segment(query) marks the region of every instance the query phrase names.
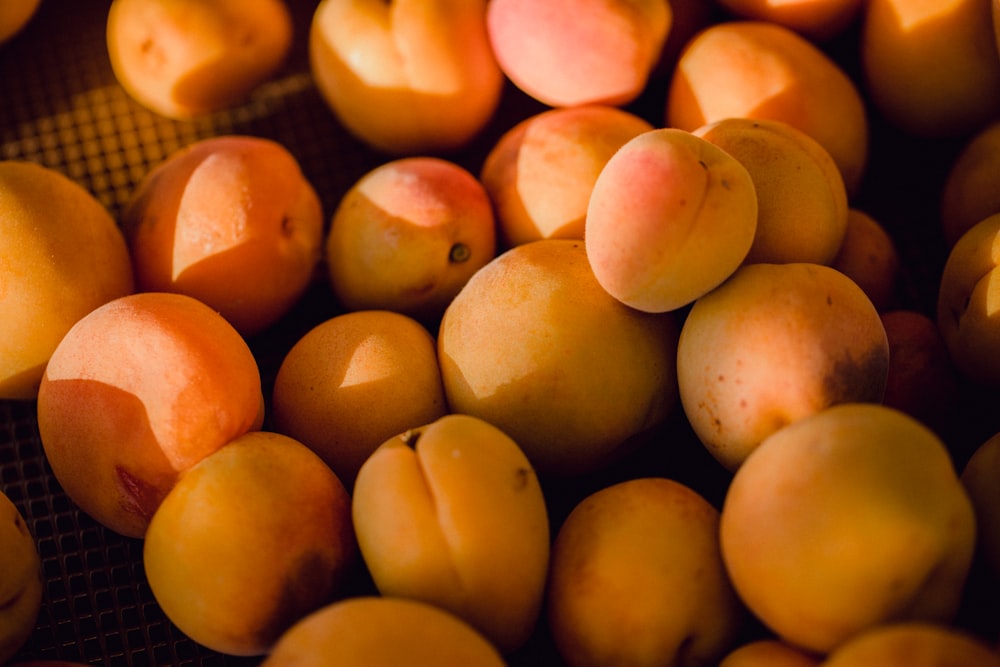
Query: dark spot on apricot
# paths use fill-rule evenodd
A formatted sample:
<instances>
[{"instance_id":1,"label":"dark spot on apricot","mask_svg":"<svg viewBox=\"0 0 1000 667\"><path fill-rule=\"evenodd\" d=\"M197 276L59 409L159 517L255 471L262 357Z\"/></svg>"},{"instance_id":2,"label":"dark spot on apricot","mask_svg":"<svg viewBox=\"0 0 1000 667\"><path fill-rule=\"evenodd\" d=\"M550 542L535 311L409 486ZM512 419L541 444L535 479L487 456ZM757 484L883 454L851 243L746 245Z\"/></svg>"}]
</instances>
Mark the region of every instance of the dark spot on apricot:
<instances>
[{"instance_id":1,"label":"dark spot on apricot","mask_svg":"<svg viewBox=\"0 0 1000 667\"><path fill-rule=\"evenodd\" d=\"M699 165L704 169L707 171L708 170L708 166L707 163L702 160L699 160Z\"/></svg>"},{"instance_id":2,"label":"dark spot on apricot","mask_svg":"<svg viewBox=\"0 0 1000 667\"><path fill-rule=\"evenodd\" d=\"M533 472L529 469L524 467L520 467L515 470L514 489L516 491L520 491L524 489L528 486L530 477Z\"/></svg>"},{"instance_id":3,"label":"dark spot on apricot","mask_svg":"<svg viewBox=\"0 0 1000 667\"><path fill-rule=\"evenodd\" d=\"M858 359L846 354L835 363L832 372L824 379L824 392L829 404L836 404L846 402L880 402L883 397L887 381L889 358L887 351L881 347L874 347Z\"/></svg>"},{"instance_id":4,"label":"dark spot on apricot","mask_svg":"<svg viewBox=\"0 0 1000 667\"><path fill-rule=\"evenodd\" d=\"M469 260L471 256L471 249L465 243L455 243L451 248L449 254L449 261L453 263L461 263Z\"/></svg>"}]
</instances>

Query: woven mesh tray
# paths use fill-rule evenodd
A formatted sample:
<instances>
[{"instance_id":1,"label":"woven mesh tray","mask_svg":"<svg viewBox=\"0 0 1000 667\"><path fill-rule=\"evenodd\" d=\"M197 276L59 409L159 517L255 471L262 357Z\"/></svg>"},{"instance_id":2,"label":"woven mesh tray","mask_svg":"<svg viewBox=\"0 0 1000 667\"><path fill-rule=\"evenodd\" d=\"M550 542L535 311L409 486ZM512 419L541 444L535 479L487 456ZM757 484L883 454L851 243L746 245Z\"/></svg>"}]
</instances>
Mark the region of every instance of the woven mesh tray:
<instances>
[{"instance_id":1,"label":"woven mesh tray","mask_svg":"<svg viewBox=\"0 0 1000 667\"><path fill-rule=\"evenodd\" d=\"M28 159L59 170L86 187L116 216L145 172L181 146L214 135L239 133L263 136L282 142L297 157L329 214L344 191L363 173L388 158L367 149L339 127L317 93L309 73L305 37L316 1L291 1L298 39L286 67L242 106L188 122L170 121L140 107L116 83L105 51L104 26L109 0L44 0L36 16L20 35L0 47L0 159ZM0 486L26 517L42 557L46 585L37 627L16 659L61 659L109 665L255 665L259 660L221 656L191 641L169 622L157 605L143 575L141 542L108 531L77 509L61 490L46 462L37 431L34 402L0 401ZM878 126L876 117L870 175L856 205L870 211L894 233L908 266L901 288L901 304L931 314L938 275L944 258L936 217L939 185L961 142L917 142ZM719 505L728 478L695 440L679 413L631 458L610 469L580 479L545 482L554 528L577 500L606 483L639 475L665 475L689 484ZM266 393L285 351L309 328L338 311L326 287L318 283L284 322L249 341L259 361ZM1000 428L994 413L995 395L964 388L964 412L955 419L961 426L950 441L959 464L974 446ZM496 120L470 148L451 158L476 172L488 147L507 126L541 108L509 86ZM542 624L527 648L510 658L511 664L559 664ZM633 110L660 125L664 83L636 103ZM846 67L854 66L850 40L840 54Z\"/></svg>"}]
</instances>

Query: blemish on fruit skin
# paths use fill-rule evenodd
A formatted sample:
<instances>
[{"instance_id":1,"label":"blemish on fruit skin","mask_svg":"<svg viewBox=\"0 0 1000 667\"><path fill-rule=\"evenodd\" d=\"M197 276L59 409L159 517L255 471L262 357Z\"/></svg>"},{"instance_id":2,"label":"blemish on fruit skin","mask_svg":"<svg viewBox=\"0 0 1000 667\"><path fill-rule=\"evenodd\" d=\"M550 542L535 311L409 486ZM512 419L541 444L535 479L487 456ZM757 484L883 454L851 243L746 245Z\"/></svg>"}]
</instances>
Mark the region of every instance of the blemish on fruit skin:
<instances>
[{"instance_id":1,"label":"blemish on fruit skin","mask_svg":"<svg viewBox=\"0 0 1000 667\"><path fill-rule=\"evenodd\" d=\"M824 380L824 394L831 404L849 401L862 401L879 402L883 397L889 362L888 355L883 348L874 347L857 360L848 353L834 363L833 368Z\"/></svg>"},{"instance_id":2,"label":"blemish on fruit skin","mask_svg":"<svg viewBox=\"0 0 1000 667\"><path fill-rule=\"evenodd\" d=\"M121 466L116 466L115 473L122 495L120 505L126 512L137 515L148 522L161 501L161 493L152 485L137 477Z\"/></svg>"},{"instance_id":3,"label":"blemish on fruit skin","mask_svg":"<svg viewBox=\"0 0 1000 667\"><path fill-rule=\"evenodd\" d=\"M461 263L469 260L471 253L469 246L463 243L456 243L450 248L449 261L453 263Z\"/></svg>"},{"instance_id":4,"label":"blemish on fruit skin","mask_svg":"<svg viewBox=\"0 0 1000 667\"><path fill-rule=\"evenodd\" d=\"M518 467L515 471L514 491L520 491L524 489L528 486L530 477L532 473L530 469L523 467Z\"/></svg>"}]
</instances>

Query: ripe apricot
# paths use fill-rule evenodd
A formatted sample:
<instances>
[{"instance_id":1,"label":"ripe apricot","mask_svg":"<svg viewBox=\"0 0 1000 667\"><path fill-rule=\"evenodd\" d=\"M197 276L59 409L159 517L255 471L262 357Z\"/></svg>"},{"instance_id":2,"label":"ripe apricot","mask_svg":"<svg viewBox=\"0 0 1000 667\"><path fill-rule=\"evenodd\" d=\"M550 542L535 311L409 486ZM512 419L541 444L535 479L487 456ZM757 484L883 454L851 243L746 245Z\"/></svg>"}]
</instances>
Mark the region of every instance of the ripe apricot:
<instances>
[{"instance_id":1,"label":"ripe apricot","mask_svg":"<svg viewBox=\"0 0 1000 667\"><path fill-rule=\"evenodd\" d=\"M663 0L491 0L487 7L487 20L490 42L502 70L512 82L527 94L549 106L562 107L596 104L620 106L632 101L642 92L659 58L672 23L671 3Z\"/></svg>"},{"instance_id":2,"label":"ripe apricot","mask_svg":"<svg viewBox=\"0 0 1000 667\"><path fill-rule=\"evenodd\" d=\"M790 29L772 22L743 20L714 23L691 39L681 53L669 84L665 116L666 126L692 131L703 125L730 117L779 120L785 122L812 137L826 149L838 165L849 197L858 193L868 158L868 123L865 104L858 87L841 66L816 45Z\"/></svg>"},{"instance_id":3,"label":"ripe apricot","mask_svg":"<svg viewBox=\"0 0 1000 667\"><path fill-rule=\"evenodd\" d=\"M965 630L939 623L917 622L895 622L874 628L846 643L826 657L823 665L830 667L866 667L877 664L883 667L911 667L916 664L925 667L950 667L956 665L975 665L979 667L1000 667L1000 655L995 648L981 638Z\"/></svg>"},{"instance_id":4,"label":"ripe apricot","mask_svg":"<svg viewBox=\"0 0 1000 667\"><path fill-rule=\"evenodd\" d=\"M24 28L36 12L41 0L6 0L0 7L0 44L10 40Z\"/></svg>"},{"instance_id":5,"label":"ripe apricot","mask_svg":"<svg viewBox=\"0 0 1000 667\"><path fill-rule=\"evenodd\" d=\"M42 378L37 405L38 429L48 463L66 494L90 516L112 530L130 537L142 537L156 508L184 471L232 439L262 425L264 404L257 362L243 338L221 315L193 297L169 293L149 292L123 296L92 311L73 326L56 348Z\"/></svg>"},{"instance_id":6,"label":"ripe apricot","mask_svg":"<svg viewBox=\"0 0 1000 667\"><path fill-rule=\"evenodd\" d=\"M335 602L308 615L285 632L263 662L261 667L321 667L332 664L342 667L398 667L403 664L413 667L440 667L444 665L461 665L465 667L504 667L505 663L499 651L479 632L455 615L429 603L404 598L361 596Z\"/></svg>"},{"instance_id":7,"label":"ripe apricot","mask_svg":"<svg viewBox=\"0 0 1000 667\"><path fill-rule=\"evenodd\" d=\"M988 3L981 0L941 0L934 2L919 0L868 0L865 5L859 49L866 90L876 109L889 121L905 132L920 136L938 137L959 136L977 131L1000 115L1000 66Z\"/></svg>"},{"instance_id":8,"label":"ripe apricot","mask_svg":"<svg viewBox=\"0 0 1000 667\"><path fill-rule=\"evenodd\" d=\"M398 433L432 422L446 414L447 408L436 352L436 342L428 330L412 318L390 311L356 311L336 316L314 327L295 343L283 359L276 376L272 396L272 410L275 429L295 438L317 452L348 488L352 486L358 470L371 453L384 442Z\"/></svg>"},{"instance_id":9,"label":"ripe apricot","mask_svg":"<svg viewBox=\"0 0 1000 667\"><path fill-rule=\"evenodd\" d=\"M736 16L745 19L765 21L784 26L816 42L825 42L841 35L858 17L864 4L863 0L803 0L795 2L774 2L770 0L719 0L718 4Z\"/></svg>"},{"instance_id":10,"label":"ripe apricot","mask_svg":"<svg viewBox=\"0 0 1000 667\"><path fill-rule=\"evenodd\" d=\"M5 664L20 650L35 629L43 598L43 575L40 555L33 536L19 509L6 494L0 491L0 581L0 663Z\"/></svg>"},{"instance_id":11,"label":"ripe apricot","mask_svg":"<svg viewBox=\"0 0 1000 667\"><path fill-rule=\"evenodd\" d=\"M441 606L469 622L505 653L521 648L533 632L541 609L550 553L548 512L538 477L517 443L494 425L469 415L451 414L387 440L364 463L356 479L352 501L353 521L361 553L378 590L384 595L418 599Z\"/></svg>"},{"instance_id":12,"label":"ripe apricot","mask_svg":"<svg viewBox=\"0 0 1000 667\"><path fill-rule=\"evenodd\" d=\"M150 522L143 545L143 566L154 597L168 618L192 639L207 647L228 655L264 655L287 628L309 613L333 601L341 593L356 558L356 545L350 518L350 499L342 483L317 455L296 440L280 434L256 431L240 435L186 470L156 510Z\"/></svg>"},{"instance_id":13,"label":"ripe apricot","mask_svg":"<svg viewBox=\"0 0 1000 667\"><path fill-rule=\"evenodd\" d=\"M848 200L840 171L830 155L815 139L785 122L765 119L727 118L696 129L692 133L717 146L738 160L749 171L757 196L757 223L754 239L744 262L808 262L829 265L842 245L848 221Z\"/></svg>"},{"instance_id":14,"label":"ripe apricot","mask_svg":"<svg viewBox=\"0 0 1000 667\"><path fill-rule=\"evenodd\" d=\"M593 187L588 206L584 238L587 257L597 281L612 297L633 308L648 312L666 312L682 308L723 282L745 259L753 243L758 221L757 194L749 171L735 157L709 141L684 130L665 127L640 134L623 145L606 163Z\"/></svg>"},{"instance_id":15,"label":"ripe apricot","mask_svg":"<svg viewBox=\"0 0 1000 667\"><path fill-rule=\"evenodd\" d=\"M881 312L893 305L903 268L902 259L894 239L882 224L865 211L853 207L848 210L846 231L844 237L831 266L845 274L858 284L876 307Z\"/></svg>"},{"instance_id":16,"label":"ripe apricot","mask_svg":"<svg viewBox=\"0 0 1000 667\"><path fill-rule=\"evenodd\" d=\"M245 100L254 89L276 73L291 49L293 34L292 16L284 0L218 0L211 2L196 0L114 0L108 11L106 34L108 53L114 74L124 89L142 105L166 117L184 119L227 108Z\"/></svg>"},{"instance_id":17,"label":"ripe apricot","mask_svg":"<svg viewBox=\"0 0 1000 667\"><path fill-rule=\"evenodd\" d=\"M588 495L575 506L560 527L553 546L547 597L547 621L560 654L571 667L623 664L645 666L680 664L714 664L733 645L744 620L744 609L731 586L720 555L718 539L719 511L690 487L667 478L644 477L611 484Z\"/></svg>"},{"instance_id":18,"label":"ripe apricot","mask_svg":"<svg viewBox=\"0 0 1000 667\"><path fill-rule=\"evenodd\" d=\"M907 619L949 623L956 617L976 544L973 506L961 483L946 446L930 429L906 414L872 402L834 405L781 428L763 441L734 473L721 509L720 540L722 554L733 585L749 610L783 641L820 654L830 652L868 630L893 621Z\"/></svg>"},{"instance_id":19,"label":"ripe apricot","mask_svg":"<svg viewBox=\"0 0 1000 667\"><path fill-rule=\"evenodd\" d=\"M735 471L762 440L784 426L836 404L859 401L881 402L886 385L889 362L888 340L878 312L859 286L839 271L821 264L745 264L725 283L695 302L682 325L678 346L677 367L681 405L696 435L721 464Z\"/></svg>"},{"instance_id":20,"label":"ripe apricot","mask_svg":"<svg viewBox=\"0 0 1000 667\"><path fill-rule=\"evenodd\" d=\"M305 178L293 153L273 140L243 135L224 135L205 139L178 150L147 173L135 189L122 214L122 224L129 242L138 287L145 291L170 291L194 296L219 311L244 335L256 334L286 314L307 289L322 256L323 217L320 201L310 182Z\"/></svg>"},{"instance_id":21,"label":"ripe apricot","mask_svg":"<svg viewBox=\"0 0 1000 667\"><path fill-rule=\"evenodd\" d=\"M940 216L943 234L947 243L951 246L974 225L992 214L1000 213L1000 189L997 185L1000 172L1000 119L988 125L967 140L948 169L941 193Z\"/></svg>"},{"instance_id":22,"label":"ripe apricot","mask_svg":"<svg viewBox=\"0 0 1000 667\"><path fill-rule=\"evenodd\" d=\"M822 657L817 654L810 653L788 643L775 638L764 638L752 640L735 648L730 652L718 663L718 667L819 667Z\"/></svg>"},{"instance_id":23,"label":"ripe apricot","mask_svg":"<svg viewBox=\"0 0 1000 667\"><path fill-rule=\"evenodd\" d=\"M56 170L27 161L0 161L0 265L4 266L0 279L0 398L24 400L35 399L46 363L62 337L82 317L96 307L134 291L133 272L125 240L109 211L85 188Z\"/></svg>"},{"instance_id":24,"label":"ripe apricot","mask_svg":"<svg viewBox=\"0 0 1000 667\"><path fill-rule=\"evenodd\" d=\"M634 438L662 422L676 405L676 319L672 313L649 314L630 308L608 294L595 279L581 240L545 239L516 246L497 257L474 275L445 311L438 335L438 353L447 400L452 411L476 416L500 427L522 447L535 468L546 473L572 474L596 469L628 451Z\"/></svg>"},{"instance_id":25,"label":"ripe apricot","mask_svg":"<svg viewBox=\"0 0 1000 667\"><path fill-rule=\"evenodd\" d=\"M491 120L499 104L504 78L490 47L485 18L487 0L323 0L316 5L308 38L310 69L320 93L342 125L371 148L393 155L414 155L457 150L469 144Z\"/></svg>"},{"instance_id":26,"label":"ripe apricot","mask_svg":"<svg viewBox=\"0 0 1000 667\"><path fill-rule=\"evenodd\" d=\"M384 309L406 314L428 322L435 322L471 275L493 258L496 251L496 230L491 202L483 185L468 171L454 162L440 158L423 156L397 159L384 163L363 175L343 196L333 215L324 250L330 284L341 305L347 310Z\"/></svg>"},{"instance_id":27,"label":"ripe apricot","mask_svg":"<svg viewBox=\"0 0 1000 667\"><path fill-rule=\"evenodd\" d=\"M499 235L503 246L507 247L543 238L583 238L587 207L595 181L609 158L628 140L654 127L645 119L619 108L603 105L585 105L576 107L551 109L532 115L506 131L493 146L483 162L480 178L495 207Z\"/></svg>"}]
</instances>

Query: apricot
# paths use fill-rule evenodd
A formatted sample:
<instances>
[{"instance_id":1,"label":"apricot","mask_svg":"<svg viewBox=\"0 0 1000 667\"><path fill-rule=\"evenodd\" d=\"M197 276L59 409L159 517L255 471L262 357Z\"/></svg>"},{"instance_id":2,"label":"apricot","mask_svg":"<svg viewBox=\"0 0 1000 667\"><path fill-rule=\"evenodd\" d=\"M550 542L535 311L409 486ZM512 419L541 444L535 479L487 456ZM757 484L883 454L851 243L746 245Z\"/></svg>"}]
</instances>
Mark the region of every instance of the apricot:
<instances>
[{"instance_id":1,"label":"apricot","mask_svg":"<svg viewBox=\"0 0 1000 667\"><path fill-rule=\"evenodd\" d=\"M523 646L533 632L541 610L550 552L548 512L536 472L516 442L492 424L470 415L450 414L426 425L409 430L383 443L363 464L355 481L352 504L353 522L361 554L378 590L384 595L409 598L434 604L464 619L506 654Z\"/></svg>"},{"instance_id":2,"label":"apricot","mask_svg":"<svg viewBox=\"0 0 1000 667\"><path fill-rule=\"evenodd\" d=\"M587 206L597 177L608 160L624 143L643 132L655 129L648 121L628 111L605 105L586 105L575 107L551 109L530 116L504 132L485 157L479 177L494 205L501 244L506 247L544 238L583 238Z\"/></svg>"},{"instance_id":3,"label":"apricot","mask_svg":"<svg viewBox=\"0 0 1000 667\"><path fill-rule=\"evenodd\" d=\"M842 176L831 156L815 139L785 122L765 119L728 118L694 129L693 134L714 144L738 160L749 172L756 191L758 212L756 232L745 262L809 262L829 265L842 245L847 226L848 202Z\"/></svg>"},{"instance_id":4,"label":"apricot","mask_svg":"<svg viewBox=\"0 0 1000 667\"><path fill-rule=\"evenodd\" d=\"M894 304L903 267L901 255L894 239L883 225L866 211L852 207L848 209L845 233L840 246L830 265L846 275L859 285L879 312L887 310Z\"/></svg>"},{"instance_id":5,"label":"apricot","mask_svg":"<svg viewBox=\"0 0 1000 667\"><path fill-rule=\"evenodd\" d=\"M940 215L943 234L950 247L971 227L988 216L1000 212L1000 190L997 186L997 175L1000 171L1000 119L988 125L965 141L957 155L949 167L941 191Z\"/></svg>"},{"instance_id":6,"label":"apricot","mask_svg":"<svg viewBox=\"0 0 1000 667\"><path fill-rule=\"evenodd\" d=\"M201 645L225 654L245 656L265 654L286 629L306 615L333 601L342 591L357 554L350 514L350 498L342 483L316 454L294 439L275 433L257 431L238 436L188 469L168 493L150 520L143 547L143 565L152 594L168 618L183 632Z\"/></svg>"},{"instance_id":7,"label":"apricot","mask_svg":"<svg viewBox=\"0 0 1000 667\"><path fill-rule=\"evenodd\" d=\"M897 308L880 314L890 349L886 388L882 401L883 405L896 408L914 417L940 434L946 433L956 415L960 393L958 376L936 322L923 312Z\"/></svg>"},{"instance_id":8,"label":"apricot","mask_svg":"<svg viewBox=\"0 0 1000 667\"><path fill-rule=\"evenodd\" d=\"M680 482L658 477L645 477L614 483L588 495L575 506L561 525L553 545L547 599L548 625L559 653L571 667L625 664L637 666L715 664L735 643L746 613L730 584L721 559L718 540L719 511L698 493Z\"/></svg>"},{"instance_id":9,"label":"apricot","mask_svg":"<svg viewBox=\"0 0 1000 667\"><path fill-rule=\"evenodd\" d=\"M151 292L124 296L99 307L78 321L60 342L48 364L39 389L37 405L38 428L46 458L59 485L77 505L99 523L127 537L142 537L156 508L185 470L239 435L262 426L264 404L257 362L243 338L221 315L193 297L178 294Z\"/></svg>"},{"instance_id":10,"label":"apricot","mask_svg":"<svg viewBox=\"0 0 1000 667\"><path fill-rule=\"evenodd\" d=\"M452 411L476 416L498 426L518 443L536 469L547 474L573 475L597 469L631 450L636 439L666 419L677 403L675 359L678 325L673 313L644 314L611 297L598 283L587 260L583 241L562 239L543 239L508 249L474 275L445 311L438 334L438 355L447 400Z\"/></svg>"},{"instance_id":11,"label":"apricot","mask_svg":"<svg viewBox=\"0 0 1000 667\"><path fill-rule=\"evenodd\" d=\"M4 492L0 491L0 546L0 602L0 664L6 664L24 645L35 628L43 599L43 581L41 559L35 541L20 510Z\"/></svg>"},{"instance_id":12,"label":"apricot","mask_svg":"<svg viewBox=\"0 0 1000 667\"><path fill-rule=\"evenodd\" d=\"M659 58L672 24L671 2L663 0L492 0L487 5L487 23L490 42L502 71L523 92L549 106L564 107L594 104L621 106L633 101L643 90Z\"/></svg>"},{"instance_id":13,"label":"apricot","mask_svg":"<svg viewBox=\"0 0 1000 667\"><path fill-rule=\"evenodd\" d=\"M782 640L809 651L827 654L865 631L895 620L922 620L946 623L955 619L975 548L975 521L972 505L943 442L928 428L902 412L876 404L853 403L833 406L781 428L761 443L734 474L721 510L720 539L722 555L733 586L749 609Z\"/></svg>"},{"instance_id":14,"label":"apricot","mask_svg":"<svg viewBox=\"0 0 1000 667\"><path fill-rule=\"evenodd\" d=\"M920 0L869 0L864 10L859 48L866 90L875 108L890 122L905 132L918 136L939 137L959 136L979 130L1000 113L1000 63L993 31L989 3L978 0L943 0L931 3Z\"/></svg>"},{"instance_id":15,"label":"apricot","mask_svg":"<svg viewBox=\"0 0 1000 667\"><path fill-rule=\"evenodd\" d=\"M889 341L878 313L863 291L845 275L827 266L804 263L750 264L741 267L726 283L693 303L679 334L677 367L681 405L697 437L724 467L735 471L762 441L784 426L843 402L881 402L886 386L889 363Z\"/></svg>"},{"instance_id":16,"label":"apricot","mask_svg":"<svg viewBox=\"0 0 1000 667\"><path fill-rule=\"evenodd\" d=\"M491 202L483 185L466 169L449 160L427 156L391 160L366 173L345 193L334 212L324 249L329 281L337 300L347 310L384 309L403 313L427 322L434 322L472 274L493 258L496 252L496 228Z\"/></svg>"},{"instance_id":17,"label":"apricot","mask_svg":"<svg viewBox=\"0 0 1000 667\"><path fill-rule=\"evenodd\" d=\"M652 313L678 310L719 285L744 261L752 245L757 227L758 205L754 183L748 169L729 153L712 143L689 132L672 128L660 128L639 135L625 143L608 161L595 181L588 206L584 237L587 257L597 281L612 297L633 308Z\"/></svg>"},{"instance_id":18,"label":"apricot","mask_svg":"<svg viewBox=\"0 0 1000 667\"><path fill-rule=\"evenodd\" d=\"M750 641L737 647L722 658L717 667L819 667L822 660L821 656L805 651L778 639L770 638L764 638Z\"/></svg>"},{"instance_id":19,"label":"apricot","mask_svg":"<svg viewBox=\"0 0 1000 667\"><path fill-rule=\"evenodd\" d=\"M245 336L260 332L286 314L305 292L321 259L324 220L318 195L302 172L295 156L284 146L269 139L240 135L225 135L204 139L179 150L148 172L134 190L122 214L122 225L128 240L138 287L145 291L171 291L194 296L220 312Z\"/></svg>"},{"instance_id":20,"label":"apricot","mask_svg":"<svg viewBox=\"0 0 1000 667\"><path fill-rule=\"evenodd\" d=\"M132 98L155 113L174 119L186 119L229 108L247 99L254 90L277 73L291 50L293 35L292 16L284 0L216 0L210 3L199 0L114 0L108 10L106 37L109 59L116 79Z\"/></svg>"},{"instance_id":21,"label":"apricot","mask_svg":"<svg viewBox=\"0 0 1000 667\"><path fill-rule=\"evenodd\" d=\"M1000 653L979 637L959 628L936 623L918 622L897 622L886 624L870 630L851 640L826 657L822 665L830 667L865 667L876 664L885 667L950 667L954 665L975 665L979 667L1000 667Z\"/></svg>"},{"instance_id":22,"label":"apricot","mask_svg":"<svg viewBox=\"0 0 1000 667\"><path fill-rule=\"evenodd\" d=\"M991 577L994 581L1000 580L1000 496L996 483L997 476L1000 469L1000 431L979 444L965 463L960 474L961 480L969 495L977 517L977 550Z\"/></svg>"},{"instance_id":23,"label":"apricot","mask_svg":"<svg viewBox=\"0 0 1000 667\"><path fill-rule=\"evenodd\" d=\"M815 139L828 151L840 170L848 196L852 197L858 192L868 158L868 123L866 107L859 88L839 64L812 42L789 28L766 21L737 20L715 23L693 37L680 55L668 87L665 116L666 126L692 131L701 126L730 117L777 120L785 122Z\"/></svg>"},{"instance_id":24,"label":"apricot","mask_svg":"<svg viewBox=\"0 0 1000 667\"><path fill-rule=\"evenodd\" d=\"M332 663L342 667L397 667L403 664L415 667L439 667L443 665L460 665L470 667L503 667L505 663L500 653L483 635L457 616L437 606L416 600L388 597L360 596L335 602L314 612L301 620L284 633L262 663L262 667L321 667Z\"/></svg>"},{"instance_id":25,"label":"apricot","mask_svg":"<svg viewBox=\"0 0 1000 667\"><path fill-rule=\"evenodd\" d=\"M90 192L57 170L26 161L0 161L0 263L3 267L0 290L0 399L31 400L36 397L45 366L60 340L75 323L94 308L134 290L133 272L125 240L112 215Z\"/></svg>"},{"instance_id":26,"label":"apricot","mask_svg":"<svg viewBox=\"0 0 1000 667\"><path fill-rule=\"evenodd\" d=\"M0 44L10 40L24 29L36 12L41 0L5 0L0 6Z\"/></svg>"},{"instance_id":27,"label":"apricot","mask_svg":"<svg viewBox=\"0 0 1000 667\"><path fill-rule=\"evenodd\" d=\"M275 379L272 397L272 417L276 430L296 439L313 449L334 471L345 485L350 489L362 464L379 445L405 430L432 422L446 414L448 410L436 353L436 341L426 328L412 318L390 311L357 311L338 315L315 326L294 344L282 360Z\"/></svg>"},{"instance_id":28,"label":"apricot","mask_svg":"<svg viewBox=\"0 0 1000 667\"><path fill-rule=\"evenodd\" d=\"M505 80L491 49L485 19L487 0L323 0L316 5L308 40L310 67L318 90L341 124L366 145L389 154L439 153L466 147L484 128L496 113Z\"/></svg>"},{"instance_id":29,"label":"apricot","mask_svg":"<svg viewBox=\"0 0 1000 667\"><path fill-rule=\"evenodd\" d=\"M859 16L863 5L863 0L805 0L794 2L775 2L771 0L717 0L720 6L739 18L771 22L789 28L813 41L826 42L843 34Z\"/></svg>"},{"instance_id":30,"label":"apricot","mask_svg":"<svg viewBox=\"0 0 1000 667\"><path fill-rule=\"evenodd\" d=\"M996 266L1000 258L1000 213L990 216L973 226L951 248L941 273L937 305L937 322L952 360L960 373L975 382L990 385L1000 385L1000 290L998 284L1000 273Z\"/></svg>"}]
</instances>

